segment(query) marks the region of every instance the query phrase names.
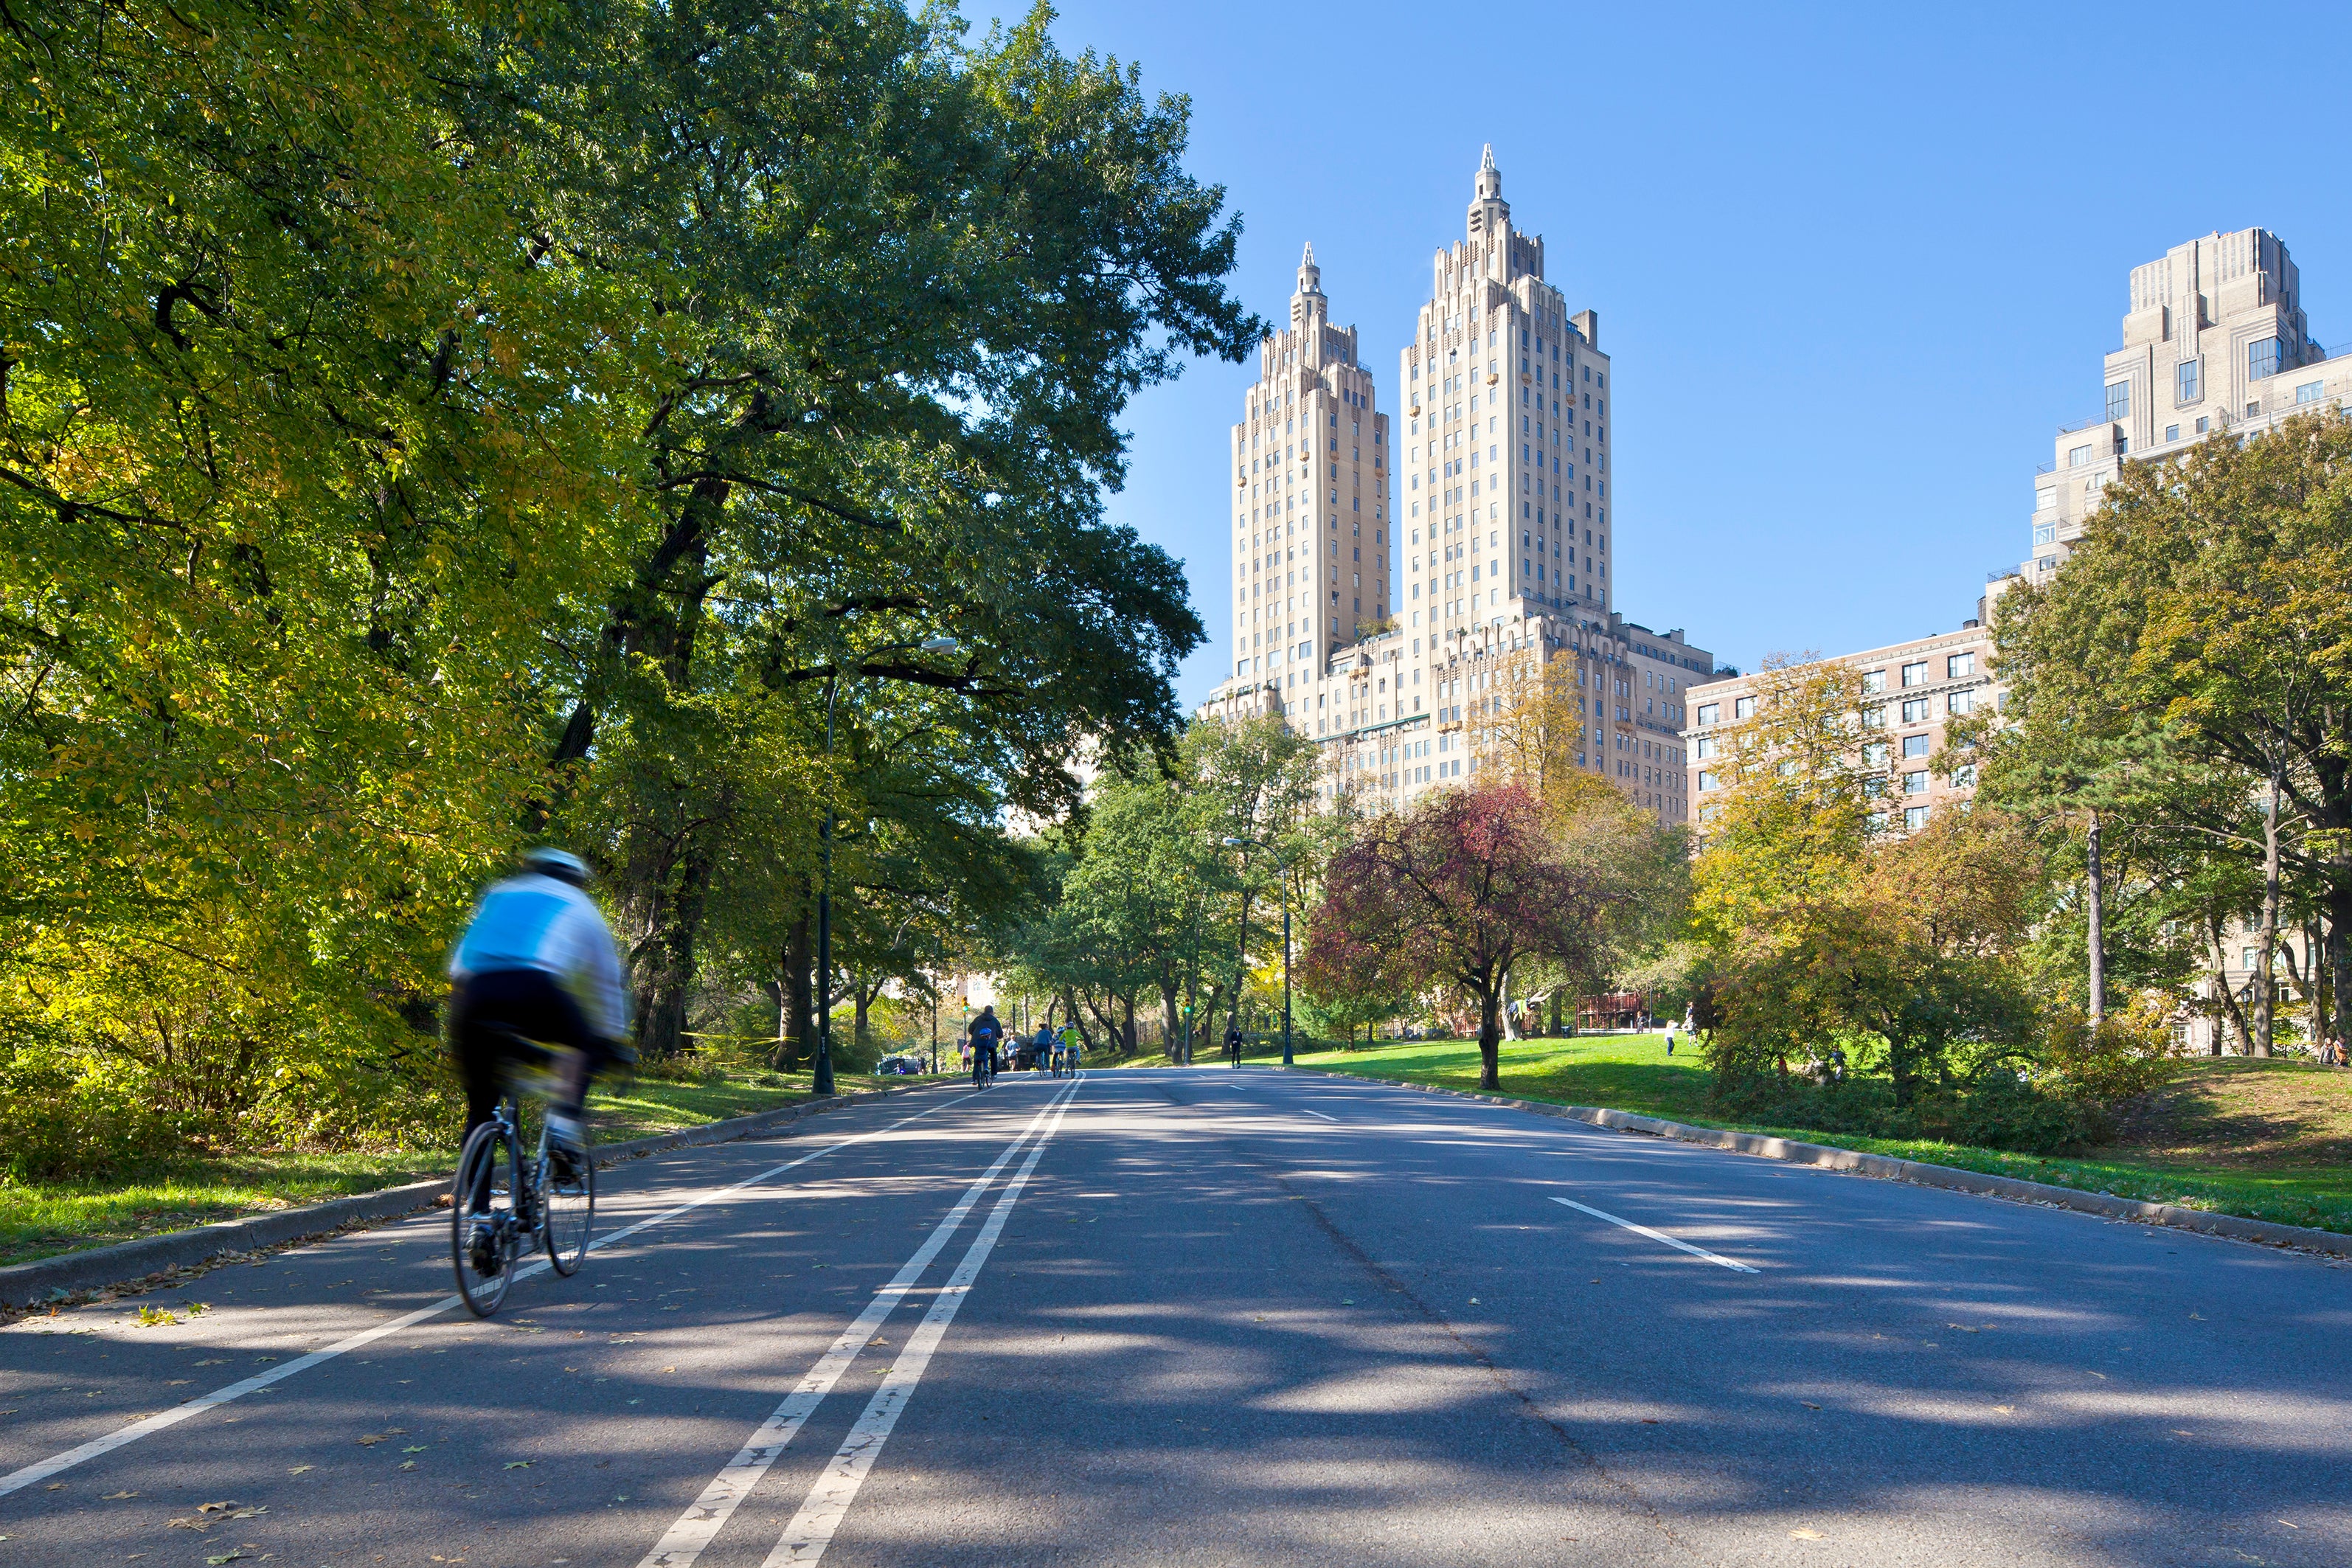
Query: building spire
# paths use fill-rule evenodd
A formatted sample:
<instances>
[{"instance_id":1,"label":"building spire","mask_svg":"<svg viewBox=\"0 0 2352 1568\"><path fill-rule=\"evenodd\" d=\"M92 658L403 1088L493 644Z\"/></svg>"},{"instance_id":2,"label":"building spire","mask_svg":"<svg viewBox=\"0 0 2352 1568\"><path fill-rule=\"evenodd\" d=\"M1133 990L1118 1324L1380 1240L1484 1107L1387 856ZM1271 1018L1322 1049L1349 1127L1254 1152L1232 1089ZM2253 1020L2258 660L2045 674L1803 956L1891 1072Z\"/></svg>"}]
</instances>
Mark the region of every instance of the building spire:
<instances>
[{"instance_id":1,"label":"building spire","mask_svg":"<svg viewBox=\"0 0 2352 1568\"><path fill-rule=\"evenodd\" d=\"M1322 294L1319 280L1319 268L1316 262L1310 240L1306 246L1298 270L1297 293L1301 296L1318 296Z\"/></svg>"}]
</instances>

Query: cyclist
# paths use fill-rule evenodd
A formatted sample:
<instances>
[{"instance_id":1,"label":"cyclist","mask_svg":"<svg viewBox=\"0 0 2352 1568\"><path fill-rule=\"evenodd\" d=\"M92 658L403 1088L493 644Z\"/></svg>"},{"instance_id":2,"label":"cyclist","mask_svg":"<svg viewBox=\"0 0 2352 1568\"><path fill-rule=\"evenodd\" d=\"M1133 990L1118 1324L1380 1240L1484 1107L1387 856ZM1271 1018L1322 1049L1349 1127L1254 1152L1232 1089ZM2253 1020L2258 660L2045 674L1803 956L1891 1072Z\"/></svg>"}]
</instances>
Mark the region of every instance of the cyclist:
<instances>
[{"instance_id":1,"label":"cyclist","mask_svg":"<svg viewBox=\"0 0 2352 1568\"><path fill-rule=\"evenodd\" d=\"M1074 1021L1064 1025L1060 1033L1060 1039L1063 1065L1071 1076L1075 1077L1080 1065L1081 1049L1080 1036Z\"/></svg>"},{"instance_id":2,"label":"cyclist","mask_svg":"<svg viewBox=\"0 0 2352 1568\"><path fill-rule=\"evenodd\" d=\"M1051 1070L1055 1067L1053 1055L1056 1039L1049 1024L1041 1023L1031 1043L1033 1067L1038 1070Z\"/></svg>"},{"instance_id":3,"label":"cyclist","mask_svg":"<svg viewBox=\"0 0 2352 1568\"><path fill-rule=\"evenodd\" d=\"M981 1087L994 1074L996 1052L1004 1032L1003 1024L994 1016L992 1005L984 1005L980 1016L972 1021L969 1032L972 1053L975 1087Z\"/></svg>"},{"instance_id":4,"label":"cyclist","mask_svg":"<svg viewBox=\"0 0 2352 1568\"><path fill-rule=\"evenodd\" d=\"M546 1127L561 1175L585 1147L583 1120L585 1090L595 1070L609 1062L631 1060L628 994L616 946L599 910L585 891L590 873L582 859L562 849L542 847L525 855L522 873L488 888L451 956L450 1040L467 1094L466 1133L492 1118L514 1037L564 1048ZM471 1195L471 1212L484 1212L487 1191Z\"/></svg>"}]
</instances>

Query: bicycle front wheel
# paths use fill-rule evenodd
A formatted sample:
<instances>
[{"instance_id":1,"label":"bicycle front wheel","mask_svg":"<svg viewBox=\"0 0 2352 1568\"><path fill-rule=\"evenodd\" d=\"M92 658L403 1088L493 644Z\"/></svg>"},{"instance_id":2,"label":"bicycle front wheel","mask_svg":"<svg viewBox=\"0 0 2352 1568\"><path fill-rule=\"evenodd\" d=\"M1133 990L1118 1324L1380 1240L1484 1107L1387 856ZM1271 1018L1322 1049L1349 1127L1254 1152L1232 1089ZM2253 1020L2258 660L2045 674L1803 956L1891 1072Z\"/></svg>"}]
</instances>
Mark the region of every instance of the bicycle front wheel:
<instances>
[{"instance_id":1,"label":"bicycle front wheel","mask_svg":"<svg viewBox=\"0 0 2352 1568\"><path fill-rule=\"evenodd\" d=\"M568 1278L578 1270L589 1247L594 1202L594 1163L593 1151L583 1151L571 1158L571 1174L559 1173L555 1152L543 1149L539 1163L542 1244L551 1266L558 1274Z\"/></svg>"},{"instance_id":2,"label":"bicycle front wheel","mask_svg":"<svg viewBox=\"0 0 2352 1568\"><path fill-rule=\"evenodd\" d=\"M510 1284L520 1219L517 1208L519 1152L507 1131L495 1121L479 1125L466 1142L452 1190L452 1248L458 1291L466 1309L477 1318L486 1318L498 1310Z\"/></svg>"}]
</instances>

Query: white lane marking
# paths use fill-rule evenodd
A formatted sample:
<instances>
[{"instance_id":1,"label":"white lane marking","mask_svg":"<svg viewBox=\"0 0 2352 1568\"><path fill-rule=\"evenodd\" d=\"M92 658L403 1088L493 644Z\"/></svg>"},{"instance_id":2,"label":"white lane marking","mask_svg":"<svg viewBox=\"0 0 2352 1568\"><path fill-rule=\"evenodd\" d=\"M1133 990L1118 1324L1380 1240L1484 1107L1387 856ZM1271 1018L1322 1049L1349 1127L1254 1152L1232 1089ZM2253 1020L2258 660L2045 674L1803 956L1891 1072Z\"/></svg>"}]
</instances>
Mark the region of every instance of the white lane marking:
<instances>
[{"instance_id":1,"label":"white lane marking","mask_svg":"<svg viewBox=\"0 0 2352 1568\"><path fill-rule=\"evenodd\" d=\"M0 1478L0 1498L8 1494L274 1384L457 1307L461 1300L454 1293L428 1306L409 1312L253 1377L235 1383ZM843 1148L883 1135L971 1096L967 1095L929 1108L877 1131L841 1141L594 1239L590 1249L596 1250ZM544 1259L516 1269L518 1281L547 1270Z\"/></svg>"},{"instance_id":2,"label":"white lane marking","mask_svg":"<svg viewBox=\"0 0 2352 1568\"><path fill-rule=\"evenodd\" d=\"M988 1187L1055 1107L1049 1100L980 1177L974 1180L929 1237L808 1372L801 1382L642 1560L639 1568L686 1568L692 1564L854 1362L858 1353L948 1242Z\"/></svg>"},{"instance_id":3,"label":"white lane marking","mask_svg":"<svg viewBox=\"0 0 2352 1568\"><path fill-rule=\"evenodd\" d=\"M1315 1116L1327 1121L1337 1122L1339 1119L1303 1107L1297 1107L1297 1109L1311 1116Z\"/></svg>"},{"instance_id":4,"label":"white lane marking","mask_svg":"<svg viewBox=\"0 0 2352 1568\"><path fill-rule=\"evenodd\" d=\"M762 1568L814 1563L822 1557L887 1442L897 1421L1002 1232L1015 1202L1058 1127L1076 1087L1054 1107L1054 1121L1036 1138L1018 1173L1006 1185L977 1237L877 1390L865 1411L763 1563Z\"/></svg>"},{"instance_id":5,"label":"white lane marking","mask_svg":"<svg viewBox=\"0 0 2352 1568\"><path fill-rule=\"evenodd\" d=\"M1755 1268L1718 1255L1655 1230L1570 1199L1554 1195L1551 1201L1578 1210L1708 1261L1736 1271L1753 1274L1759 1271Z\"/></svg>"}]
</instances>

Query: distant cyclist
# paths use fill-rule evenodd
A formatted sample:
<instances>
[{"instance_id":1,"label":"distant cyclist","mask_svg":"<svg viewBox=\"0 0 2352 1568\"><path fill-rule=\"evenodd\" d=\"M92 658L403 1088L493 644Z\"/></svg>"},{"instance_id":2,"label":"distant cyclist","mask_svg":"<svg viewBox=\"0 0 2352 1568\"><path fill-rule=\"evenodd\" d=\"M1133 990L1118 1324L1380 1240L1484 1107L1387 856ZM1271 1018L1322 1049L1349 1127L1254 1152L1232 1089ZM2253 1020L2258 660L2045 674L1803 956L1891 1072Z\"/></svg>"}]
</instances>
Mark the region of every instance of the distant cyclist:
<instances>
[{"instance_id":1,"label":"distant cyclist","mask_svg":"<svg viewBox=\"0 0 2352 1568\"><path fill-rule=\"evenodd\" d=\"M1064 1024L1059 1037L1063 1063L1066 1068L1072 1076L1076 1075L1079 1068L1081 1057L1081 1037L1075 1022Z\"/></svg>"},{"instance_id":2,"label":"distant cyclist","mask_svg":"<svg viewBox=\"0 0 2352 1568\"><path fill-rule=\"evenodd\" d=\"M630 1060L628 994L616 945L600 910L585 891L590 873L582 859L559 848L537 848L525 855L522 873L489 887L451 955L450 1039L467 1094L466 1133L492 1117L514 1038L570 1048L562 1057L546 1124L551 1143L563 1161L584 1150L583 1103L593 1073L608 1062Z\"/></svg>"},{"instance_id":3,"label":"distant cyclist","mask_svg":"<svg viewBox=\"0 0 2352 1568\"><path fill-rule=\"evenodd\" d=\"M996 1053L1004 1035L1003 1026L994 1014L992 1005L984 1006L980 1016L974 1019L970 1026L969 1035L972 1049L972 1068L976 1086L983 1086L987 1079L992 1077L996 1067Z\"/></svg>"}]
</instances>

